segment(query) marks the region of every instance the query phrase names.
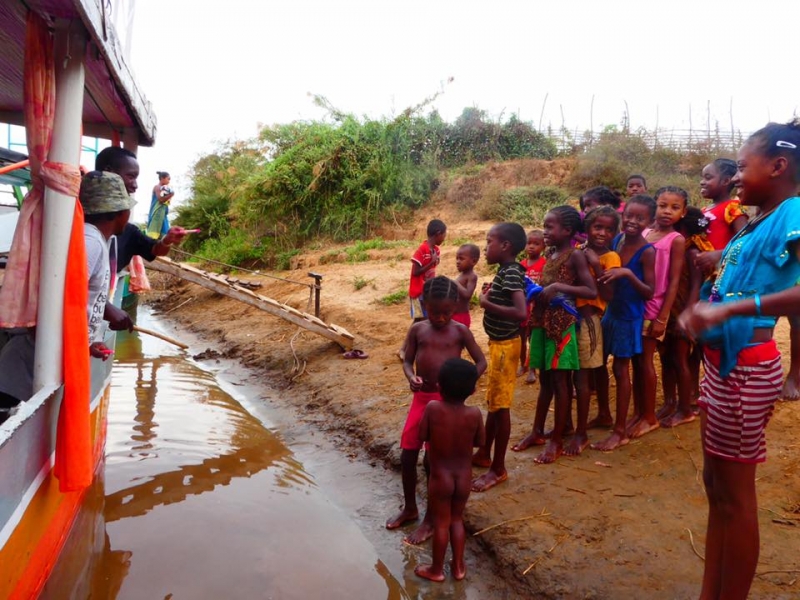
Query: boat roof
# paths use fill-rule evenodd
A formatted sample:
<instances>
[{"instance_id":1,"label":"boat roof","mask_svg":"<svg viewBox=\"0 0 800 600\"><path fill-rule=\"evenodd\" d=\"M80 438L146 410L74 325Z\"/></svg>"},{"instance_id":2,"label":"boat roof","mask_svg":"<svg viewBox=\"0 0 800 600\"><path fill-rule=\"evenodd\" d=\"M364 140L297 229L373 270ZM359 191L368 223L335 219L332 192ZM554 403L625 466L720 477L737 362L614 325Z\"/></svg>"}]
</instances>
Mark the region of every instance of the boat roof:
<instances>
[{"instance_id":1,"label":"boat roof","mask_svg":"<svg viewBox=\"0 0 800 600\"><path fill-rule=\"evenodd\" d=\"M85 89L83 113L83 133L88 136L114 139L115 133L122 139L138 139L139 146L153 146L157 125L151 106L138 86L122 49L121 43L110 18L111 4L106 0L3 0L0 4L0 121L20 125L24 124L23 109L23 62L27 11L32 9L53 25L58 19L80 20L87 31L90 44L85 59Z\"/></svg>"}]
</instances>

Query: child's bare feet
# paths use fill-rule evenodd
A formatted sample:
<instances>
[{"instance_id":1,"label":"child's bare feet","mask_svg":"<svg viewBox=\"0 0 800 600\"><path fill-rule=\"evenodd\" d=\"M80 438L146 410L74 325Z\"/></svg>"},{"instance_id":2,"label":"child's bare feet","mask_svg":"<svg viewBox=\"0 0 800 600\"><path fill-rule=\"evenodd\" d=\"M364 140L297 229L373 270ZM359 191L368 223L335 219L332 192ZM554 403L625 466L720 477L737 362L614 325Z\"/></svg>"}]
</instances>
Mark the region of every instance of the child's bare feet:
<instances>
[{"instance_id":1,"label":"child's bare feet","mask_svg":"<svg viewBox=\"0 0 800 600\"><path fill-rule=\"evenodd\" d=\"M564 454L568 456L579 456L582 452L589 444L588 436L583 434L581 435L575 435L569 442L564 450Z\"/></svg>"},{"instance_id":2,"label":"child's bare feet","mask_svg":"<svg viewBox=\"0 0 800 600\"><path fill-rule=\"evenodd\" d=\"M599 428L609 428L613 427L614 423L613 417L609 414L605 415L599 415L593 419L588 422L587 427L588 429Z\"/></svg>"},{"instance_id":3,"label":"child's bare feet","mask_svg":"<svg viewBox=\"0 0 800 600\"><path fill-rule=\"evenodd\" d=\"M533 446L544 445L547 441L543 434L533 431L531 433L516 444L511 447L512 451L517 452L522 452Z\"/></svg>"},{"instance_id":4,"label":"child's bare feet","mask_svg":"<svg viewBox=\"0 0 800 600\"><path fill-rule=\"evenodd\" d=\"M563 448L561 443L550 440L547 445L544 451L533 460L538 464L546 464L553 463L562 454Z\"/></svg>"},{"instance_id":5,"label":"child's bare feet","mask_svg":"<svg viewBox=\"0 0 800 600\"><path fill-rule=\"evenodd\" d=\"M451 571L453 578L459 581L463 580L466 575L466 568L463 559L458 565L455 560L451 560L450 564L451 566Z\"/></svg>"},{"instance_id":6,"label":"child's bare feet","mask_svg":"<svg viewBox=\"0 0 800 600\"><path fill-rule=\"evenodd\" d=\"M610 436L601 442L597 443L591 444L591 448L597 450L607 452L612 451L620 447L627 445L630 441L630 440L627 436L616 431L614 431Z\"/></svg>"},{"instance_id":7,"label":"child's bare feet","mask_svg":"<svg viewBox=\"0 0 800 600\"><path fill-rule=\"evenodd\" d=\"M670 428L694 421L697 418L692 410L687 413L677 410L665 418L660 420L660 425L663 427Z\"/></svg>"},{"instance_id":8,"label":"child's bare feet","mask_svg":"<svg viewBox=\"0 0 800 600\"><path fill-rule=\"evenodd\" d=\"M628 429L628 436L632 439L636 439L645 435L659 428L660 426L658 421L651 423L643 418L638 420L635 425Z\"/></svg>"},{"instance_id":9,"label":"child's bare feet","mask_svg":"<svg viewBox=\"0 0 800 600\"><path fill-rule=\"evenodd\" d=\"M533 384L537 382L537 377L536 373L534 369L530 369L525 380L526 385L527 384Z\"/></svg>"},{"instance_id":10,"label":"child's bare feet","mask_svg":"<svg viewBox=\"0 0 800 600\"><path fill-rule=\"evenodd\" d=\"M386 521L385 527L390 530L399 528L412 521L416 521L419 517L417 510L409 510L404 507L397 515Z\"/></svg>"},{"instance_id":11,"label":"child's bare feet","mask_svg":"<svg viewBox=\"0 0 800 600\"><path fill-rule=\"evenodd\" d=\"M629 437L631 430L635 428L642 419L641 415L634 414L631 418L627 420L625 427L626 432Z\"/></svg>"},{"instance_id":12,"label":"child's bare feet","mask_svg":"<svg viewBox=\"0 0 800 600\"><path fill-rule=\"evenodd\" d=\"M787 376L782 391L782 398L786 401L795 401L800 400L800 374L790 372Z\"/></svg>"},{"instance_id":13,"label":"child's bare feet","mask_svg":"<svg viewBox=\"0 0 800 600\"><path fill-rule=\"evenodd\" d=\"M491 470L490 470L473 480L471 487L472 492L484 492L506 481L508 477L506 470L502 474L498 474Z\"/></svg>"},{"instance_id":14,"label":"child's bare feet","mask_svg":"<svg viewBox=\"0 0 800 600\"><path fill-rule=\"evenodd\" d=\"M516 374L517 377L520 377L524 375L526 371L524 365L520 365L522 366L518 367Z\"/></svg>"},{"instance_id":15,"label":"child's bare feet","mask_svg":"<svg viewBox=\"0 0 800 600\"><path fill-rule=\"evenodd\" d=\"M656 418L660 421L670 416L674 413L677 408L677 403L673 401L666 401L663 405L656 413Z\"/></svg>"},{"instance_id":16,"label":"child's bare feet","mask_svg":"<svg viewBox=\"0 0 800 600\"><path fill-rule=\"evenodd\" d=\"M420 526L410 534L404 537L403 541L410 545L420 545L432 537L433 531L433 526L430 518L426 512L426 514Z\"/></svg>"},{"instance_id":17,"label":"child's bare feet","mask_svg":"<svg viewBox=\"0 0 800 600\"><path fill-rule=\"evenodd\" d=\"M486 468L490 467L492 462L491 457L486 454L481 450L478 450L472 457L472 465L479 467Z\"/></svg>"},{"instance_id":18,"label":"child's bare feet","mask_svg":"<svg viewBox=\"0 0 800 600\"><path fill-rule=\"evenodd\" d=\"M433 565L418 565L414 570L415 574L420 577L427 579L434 582L443 582L445 578L443 571L437 571L439 572L433 570Z\"/></svg>"}]
</instances>

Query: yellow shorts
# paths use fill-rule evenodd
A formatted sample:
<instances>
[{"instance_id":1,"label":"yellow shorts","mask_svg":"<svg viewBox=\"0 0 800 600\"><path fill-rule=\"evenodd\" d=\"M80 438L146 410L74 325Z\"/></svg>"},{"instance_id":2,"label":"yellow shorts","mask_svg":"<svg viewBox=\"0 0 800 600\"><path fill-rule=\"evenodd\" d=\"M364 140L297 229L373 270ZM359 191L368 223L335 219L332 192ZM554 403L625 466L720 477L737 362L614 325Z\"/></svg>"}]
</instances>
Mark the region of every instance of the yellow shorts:
<instances>
[{"instance_id":1,"label":"yellow shorts","mask_svg":"<svg viewBox=\"0 0 800 600\"><path fill-rule=\"evenodd\" d=\"M604 365L602 328L600 316L595 314L588 318L584 318L579 325L578 340L578 349L580 369L593 369Z\"/></svg>"},{"instance_id":2,"label":"yellow shorts","mask_svg":"<svg viewBox=\"0 0 800 600\"><path fill-rule=\"evenodd\" d=\"M513 400L521 349L520 339L518 337L511 340L499 341L489 340L489 356L487 372L487 381L486 398L489 412L492 413L502 409L510 409L512 404Z\"/></svg>"}]
</instances>

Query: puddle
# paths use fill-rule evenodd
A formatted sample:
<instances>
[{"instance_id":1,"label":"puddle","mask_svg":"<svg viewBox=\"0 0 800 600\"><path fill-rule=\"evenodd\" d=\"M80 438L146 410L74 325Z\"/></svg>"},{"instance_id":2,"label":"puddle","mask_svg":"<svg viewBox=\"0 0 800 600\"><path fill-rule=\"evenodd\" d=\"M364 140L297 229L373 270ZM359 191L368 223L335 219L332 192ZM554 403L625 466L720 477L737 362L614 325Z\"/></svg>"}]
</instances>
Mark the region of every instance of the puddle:
<instances>
[{"instance_id":1,"label":"puddle","mask_svg":"<svg viewBox=\"0 0 800 600\"><path fill-rule=\"evenodd\" d=\"M398 507L400 475L350 460L312 429L294 424L289 413L268 406L269 390L254 386L250 374L231 363L210 361L201 365L159 340L123 334L118 339L109 413L105 469L88 494L69 540L41 598L273 598L277 599L366 598L513 598L505 583L477 553L467 555L468 579L436 585L417 579L412 572L417 563L430 561L429 546L412 548L401 545L402 533L385 531L382 521ZM166 328L146 310L139 310L139 323L147 328ZM283 423L293 427L288 445L278 432Z\"/></svg>"}]
</instances>

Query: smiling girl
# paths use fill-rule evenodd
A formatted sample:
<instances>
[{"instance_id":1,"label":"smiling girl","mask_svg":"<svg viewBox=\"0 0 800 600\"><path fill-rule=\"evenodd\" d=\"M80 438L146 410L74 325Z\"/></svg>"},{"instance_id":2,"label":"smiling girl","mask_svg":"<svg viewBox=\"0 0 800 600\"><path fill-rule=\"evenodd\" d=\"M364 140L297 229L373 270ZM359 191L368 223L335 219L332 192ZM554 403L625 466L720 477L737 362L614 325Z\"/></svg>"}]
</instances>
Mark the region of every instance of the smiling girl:
<instances>
[{"instance_id":1,"label":"smiling girl","mask_svg":"<svg viewBox=\"0 0 800 600\"><path fill-rule=\"evenodd\" d=\"M611 435L601 443L592 444L592 448L603 451L611 451L630 442L626 426L631 392L630 364L632 359L642 353L642 337L645 300L652 298L655 285L654 265L656 252L641 234L656 216L656 202L648 195L635 195L628 200L622 218L622 233L615 237L611 248L620 255L621 267L605 271L598 279L598 283L605 285L614 284L614 293L602 320L602 324L605 356L612 355L614 359L612 368L617 385L616 398L616 418Z\"/></svg>"},{"instance_id":2,"label":"smiling girl","mask_svg":"<svg viewBox=\"0 0 800 600\"><path fill-rule=\"evenodd\" d=\"M741 203L758 208L758 215L733 237L724 250L719 273L712 286L708 282L701 292L701 302L688 308L679 320L686 331L703 339L705 376L701 384L701 431L704 454L704 480L709 506L704 572L700 599L744 600L748 595L759 558L758 510L755 483L757 464L766 459L765 428L781 390L781 357L772 335L777 315L800 314L800 199L796 196L800 177L800 119L785 125L772 123L753 134L739 151L734 184L738 186Z\"/></svg>"}]
</instances>

